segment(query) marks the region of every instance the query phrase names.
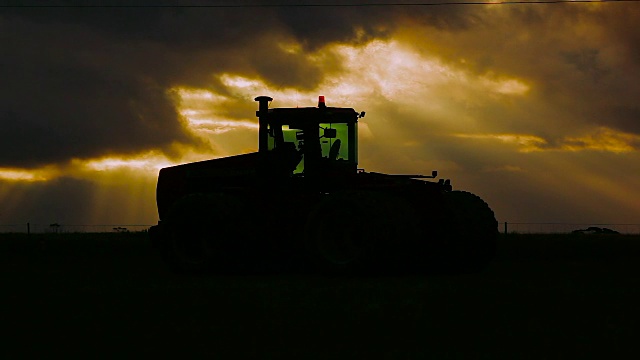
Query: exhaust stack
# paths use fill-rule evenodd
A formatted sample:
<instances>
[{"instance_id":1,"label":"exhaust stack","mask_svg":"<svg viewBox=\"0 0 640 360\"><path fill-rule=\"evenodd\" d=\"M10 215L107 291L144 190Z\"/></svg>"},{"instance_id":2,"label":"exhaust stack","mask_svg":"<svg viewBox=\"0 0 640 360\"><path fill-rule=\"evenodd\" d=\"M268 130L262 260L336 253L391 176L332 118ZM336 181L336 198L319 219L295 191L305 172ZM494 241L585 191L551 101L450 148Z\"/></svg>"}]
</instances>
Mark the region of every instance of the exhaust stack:
<instances>
[{"instance_id":1,"label":"exhaust stack","mask_svg":"<svg viewBox=\"0 0 640 360\"><path fill-rule=\"evenodd\" d=\"M256 115L259 119L259 132L258 136L259 146L259 152L268 152L268 123L267 119L268 109L269 104L273 99L267 96L259 96L253 99L259 103L259 109L256 113Z\"/></svg>"}]
</instances>

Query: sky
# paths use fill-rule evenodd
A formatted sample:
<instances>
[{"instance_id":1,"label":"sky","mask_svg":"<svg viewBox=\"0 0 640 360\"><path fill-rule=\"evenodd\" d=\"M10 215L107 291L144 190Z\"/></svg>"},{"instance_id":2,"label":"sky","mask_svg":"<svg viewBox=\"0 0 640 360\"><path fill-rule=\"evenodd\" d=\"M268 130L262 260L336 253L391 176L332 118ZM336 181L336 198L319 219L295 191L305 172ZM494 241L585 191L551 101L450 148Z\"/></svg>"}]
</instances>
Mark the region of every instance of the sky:
<instances>
[{"instance_id":1,"label":"sky","mask_svg":"<svg viewBox=\"0 0 640 360\"><path fill-rule=\"evenodd\" d=\"M0 224L42 223L79 224L155 224L158 219L155 204L155 185L160 167L256 151L257 147L256 95L272 96L272 107L316 106L319 95L325 95L328 106L351 107L368 114L359 123L359 167L371 172L429 174L435 169L457 189L473 192L489 203L499 222L640 223L640 15L640 2L496 5L271 7L74 7L78 1L32 1L31 5L73 5L64 7L0 7ZM242 1L152 2L156 4L229 5L264 5L270 2ZM289 4L320 4L324 2L300 0ZM362 0L340 2L340 4L362 4ZM119 3L145 5L145 1Z\"/></svg>"}]
</instances>

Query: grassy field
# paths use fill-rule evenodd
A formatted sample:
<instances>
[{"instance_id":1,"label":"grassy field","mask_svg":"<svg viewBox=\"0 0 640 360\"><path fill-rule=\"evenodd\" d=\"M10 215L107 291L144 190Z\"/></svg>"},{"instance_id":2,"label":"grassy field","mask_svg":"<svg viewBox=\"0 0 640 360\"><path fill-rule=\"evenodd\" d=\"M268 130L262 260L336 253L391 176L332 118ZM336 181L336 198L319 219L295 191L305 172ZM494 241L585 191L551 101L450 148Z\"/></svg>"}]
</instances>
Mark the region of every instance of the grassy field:
<instances>
[{"instance_id":1,"label":"grassy field","mask_svg":"<svg viewBox=\"0 0 640 360\"><path fill-rule=\"evenodd\" d=\"M52 234L46 235L0 234L2 296L0 310L3 338L0 347L0 358L100 357L177 356L184 358L270 358L333 359L337 358L438 359L518 359L601 358L637 352L640 329L636 308L640 305L640 236L502 235L498 256L483 273L332 278L299 272L189 278L172 275L164 266L143 233L108 234Z\"/></svg>"}]
</instances>

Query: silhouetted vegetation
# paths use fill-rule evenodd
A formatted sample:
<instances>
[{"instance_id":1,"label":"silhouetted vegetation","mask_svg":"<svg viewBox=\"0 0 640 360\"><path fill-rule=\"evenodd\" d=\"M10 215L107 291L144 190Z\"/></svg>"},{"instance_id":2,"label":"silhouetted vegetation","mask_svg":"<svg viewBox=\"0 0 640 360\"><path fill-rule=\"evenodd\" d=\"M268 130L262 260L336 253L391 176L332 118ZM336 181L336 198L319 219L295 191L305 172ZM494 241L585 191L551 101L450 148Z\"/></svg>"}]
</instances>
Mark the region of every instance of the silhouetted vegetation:
<instances>
[{"instance_id":1,"label":"silhouetted vegetation","mask_svg":"<svg viewBox=\"0 0 640 360\"><path fill-rule=\"evenodd\" d=\"M572 231L572 234L581 234L585 235L602 234L606 234L615 235L620 234L620 232L607 228L593 227L589 227L585 229L581 229Z\"/></svg>"}]
</instances>

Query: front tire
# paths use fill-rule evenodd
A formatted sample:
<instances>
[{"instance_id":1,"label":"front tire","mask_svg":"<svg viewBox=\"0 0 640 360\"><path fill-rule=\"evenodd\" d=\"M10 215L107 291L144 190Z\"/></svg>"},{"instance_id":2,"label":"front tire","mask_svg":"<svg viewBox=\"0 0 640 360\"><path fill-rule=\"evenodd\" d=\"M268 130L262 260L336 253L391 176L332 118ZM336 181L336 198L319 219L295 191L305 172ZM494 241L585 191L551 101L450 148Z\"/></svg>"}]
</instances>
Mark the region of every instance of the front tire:
<instances>
[{"instance_id":1,"label":"front tire","mask_svg":"<svg viewBox=\"0 0 640 360\"><path fill-rule=\"evenodd\" d=\"M491 262L495 255L498 230L498 225L494 213L486 202L476 195L465 191L452 191L445 194L445 204L447 213L449 217L447 233L447 255L449 262L455 269L463 271L478 271L483 269Z\"/></svg>"}]
</instances>

